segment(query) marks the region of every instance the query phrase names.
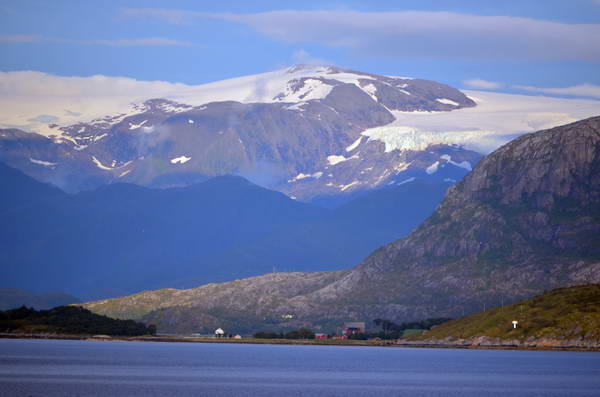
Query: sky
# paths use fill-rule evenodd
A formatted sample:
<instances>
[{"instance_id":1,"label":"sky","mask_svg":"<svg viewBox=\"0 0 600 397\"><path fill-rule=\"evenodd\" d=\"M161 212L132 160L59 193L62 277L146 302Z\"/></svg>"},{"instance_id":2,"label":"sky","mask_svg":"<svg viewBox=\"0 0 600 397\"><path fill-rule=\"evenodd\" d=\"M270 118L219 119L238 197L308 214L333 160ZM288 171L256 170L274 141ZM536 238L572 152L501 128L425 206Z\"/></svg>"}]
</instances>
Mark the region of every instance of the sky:
<instances>
[{"instance_id":1,"label":"sky","mask_svg":"<svg viewBox=\"0 0 600 397\"><path fill-rule=\"evenodd\" d=\"M58 76L116 76L142 80L158 80L192 85L269 71L298 63L331 64L371 73L419 77L442 82L459 88L548 95L564 97L600 98L600 0L434 1L250 1L73 1L1 0L0 5L0 72L35 71Z\"/></svg>"}]
</instances>

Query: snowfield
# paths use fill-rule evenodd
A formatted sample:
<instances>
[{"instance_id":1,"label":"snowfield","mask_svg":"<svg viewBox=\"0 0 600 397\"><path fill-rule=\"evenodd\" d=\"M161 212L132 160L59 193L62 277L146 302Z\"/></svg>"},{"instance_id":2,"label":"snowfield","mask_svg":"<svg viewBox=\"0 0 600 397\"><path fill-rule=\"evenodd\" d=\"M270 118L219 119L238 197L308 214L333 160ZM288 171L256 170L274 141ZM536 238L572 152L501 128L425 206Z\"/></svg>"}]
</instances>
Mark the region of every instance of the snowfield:
<instances>
[{"instance_id":1,"label":"snowfield","mask_svg":"<svg viewBox=\"0 0 600 397\"><path fill-rule=\"evenodd\" d=\"M565 124L596 115L600 112L600 101L579 99L569 99L463 90L464 93L477 103L477 107L457 109L449 112L392 112L397 120L384 126L367 129L361 133L370 140L377 140L385 143L385 152L397 150L423 150L432 144L449 144L460 145L484 154L487 154L519 135Z\"/></svg>"},{"instance_id":2,"label":"snowfield","mask_svg":"<svg viewBox=\"0 0 600 397\"><path fill-rule=\"evenodd\" d=\"M53 137L58 142L70 140L81 150L86 145L79 145L62 131L62 127L87 122L97 125L112 126L126 117L147 111L144 101L153 98L162 98L180 102L159 105L163 111L176 113L211 102L231 100L245 103L256 102L291 102L287 109L301 112L307 101L324 99L334 87L325 80L332 80L354 84L373 98L377 90L374 84L364 82L376 79L372 76L344 71L328 66L309 66L301 65L265 73L229 79L208 84L192 85L159 81L141 81L129 78L100 76L82 77L62 77L39 72L0 72L0 128L17 128ZM464 90L462 91L477 103L477 107L457 109L447 112L393 112L395 121L387 125L369 129L361 132L367 139L384 142L386 152L397 150L421 150L432 144L455 144L486 154L520 134L552 127L597 115L600 109L600 101L594 100L557 98ZM153 128L143 121L129 124L129 129L147 133L153 132ZM350 152L366 140L359 139L345 149ZM330 165L347 160L341 156L330 157ZM447 98L437 98L438 102L453 105L459 104ZM53 119L52 123L36 121ZM78 127L81 133L85 127ZM408 87L400 83L398 87Z\"/></svg>"}]
</instances>

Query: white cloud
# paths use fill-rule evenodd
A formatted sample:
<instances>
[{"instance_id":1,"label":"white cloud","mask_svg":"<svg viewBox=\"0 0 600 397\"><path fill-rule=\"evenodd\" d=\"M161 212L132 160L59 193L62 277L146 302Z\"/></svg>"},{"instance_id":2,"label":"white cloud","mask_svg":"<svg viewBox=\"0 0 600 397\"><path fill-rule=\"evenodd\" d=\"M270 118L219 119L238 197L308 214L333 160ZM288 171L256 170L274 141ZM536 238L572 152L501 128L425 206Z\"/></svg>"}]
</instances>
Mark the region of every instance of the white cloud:
<instances>
[{"instance_id":1,"label":"white cloud","mask_svg":"<svg viewBox=\"0 0 600 397\"><path fill-rule=\"evenodd\" d=\"M148 17L166 21L166 22L174 24L189 24L194 17L205 15L204 13L172 9L165 9L143 8L141 9L122 9L120 13L124 16L137 17Z\"/></svg>"},{"instance_id":2,"label":"white cloud","mask_svg":"<svg viewBox=\"0 0 600 397\"><path fill-rule=\"evenodd\" d=\"M546 94L557 95L577 96L584 97L600 98L600 86L592 84L581 84L573 86L560 88L543 88L539 87L518 85L512 87L521 90Z\"/></svg>"},{"instance_id":3,"label":"white cloud","mask_svg":"<svg viewBox=\"0 0 600 397\"><path fill-rule=\"evenodd\" d=\"M501 16L486 16L448 12L416 11L386 12L365 12L344 10L326 11L306 11L286 10L247 14L219 13L203 13L180 10L158 9L130 9L124 11L124 15L157 18L172 23L189 23L195 18L211 18L244 24L274 40L291 43L319 43L334 47L348 48L365 53L388 56L434 58L509 59L537 59L554 60L567 59L600 60L600 40L593 40L600 36L600 24L572 24L521 17Z\"/></svg>"},{"instance_id":4,"label":"white cloud","mask_svg":"<svg viewBox=\"0 0 600 397\"><path fill-rule=\"evenodd\" d=\"M471 78L473 79L468 79L463 82L467 87L476 89L493 90L497 90L503 86L503 84L498 82L490 81L478 78Z\"/></svg>"},{"instance_id":5,"label":"white cloud","mask_svg":"<svg viewBox=\"0 0 600 397\"><path fill-rule=\"evenodd\" d=\"M28 43L39 42L43 40L40 36L32 35L0 35L0 43Z\"/></svg>"},{"instance_id":6,"label":"white cloud","mask_svg":"<svg viewBox=\"0 0 600 397\"><path fill-rule=\"evenodd\" d=\"M95 40L78 40L53 37L44 37L36 35L0 35L0 43L61 43L87 45L103 45L119 47L134 46L192 46L192 42L183 41L162 37L137 38L106 40L101 39Z\"/></svg>"},{"instance_id":7,"label":"white cloud","mask_svg":"<svg viewBox=\"0 0 600 397\"><path fill-rule=\"evenodd\" d=\"M44 116L55 117L55 122L62 125L85 121L111 114L119 114L128 109L130 103L143 101L150 98L163 97L178 91L185 91L188 85L158 81L143 81L122 77L110 77L99 75L88 77L67 77L32 71L19 71L15 72L0 72L0 128L12 126L42 133L50 133L46 124L47 117L43 120L38 117L42 112Z\"/></svg>"},{"instance_id":8,"label":"white cloud","mask_svg":"<svg viewBox=\"0 0 600 397\"><path fill-rule=\"evenodd\" d=\"M600 115L600 101L594 100L556 98L465 90L465 94L477 102L477 107L460 109L449 112L394 112L396 120L388 125L369 129L361 133L371 139L385 142L387 152L396 149L423 149L432 144L440 143L451 144L459 144L482 153L489 153L519 135L565 124L589 117Z\"/></svg>"},{"instance_id":9,"label":"white cloud","mask_svg":"<svg viewBox=\"0 0 600 397\"><path fill-rule=\"evenodd\" d=\"M313 56L304 49L300 49L293 52L292 56L292 60L294 64L318 65L333 65L333 63L324 59Z\"/></svg>"},{"instance_id":10,"label":"white cloud","mask_svg":"<svg viewBox=\"0 0 600 397\"><path fill-rule=\"evenodd\" d=\"M154 37L152 38L128 39L106 40L72 41L75 43L79 44L100 45L104 45L120 47L131 46L190 46L194 45L191 42L183 41L160 37Z\"/></svg>"},{"instance_id":11,"label":"white cloud","mask_svg":"<svg viewBox=\"0 0 600 397\"><path fill-rule=\"evenodd\" d=\"M118 115L128 111L131 103L139 103L152 98L165 98L192 105L200 105L208 102L230 100L243 102L272 101L275 94L284 90L289 79L313 73L320 68L314 67L289 74L287 69L196 86L162 81L142 81L124 77L110 77L99 75L87 77L67 77L32 71L10 72L0 72L0 128L20 128L45 134L57 133L46 124L53 121L60 125L68 125L109 115ZM391 125L380 127L369 132L372 139L386 139L390 145L419 145L441 141L449 143L467 143L471 148L487 152L506 142L517 134L547 128L600 114L600 101L507 94L465 90L466 94L477 102L478 106L446 112L396 112L398 120Z\"/></svg>"}]
</instances>

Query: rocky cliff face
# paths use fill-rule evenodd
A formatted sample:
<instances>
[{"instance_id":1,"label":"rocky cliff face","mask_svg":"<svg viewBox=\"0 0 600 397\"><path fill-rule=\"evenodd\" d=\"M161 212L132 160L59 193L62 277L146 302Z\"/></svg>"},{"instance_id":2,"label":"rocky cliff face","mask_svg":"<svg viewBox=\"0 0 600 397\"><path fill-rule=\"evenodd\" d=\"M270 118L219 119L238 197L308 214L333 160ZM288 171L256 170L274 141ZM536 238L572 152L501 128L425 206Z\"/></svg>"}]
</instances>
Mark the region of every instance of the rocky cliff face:
<instances>
[{"instance_id":1,"label":"rocky cliff face","mask_svg":"<svg viewBox=\"0 0 600 397\"><path fill-rule=\"evenodd\" d=\"M416 306L436 308L435 313L455 315L465 309L471 311L484 302L495 306L502 298L511 299L529 296L537 291L566 284L597 281L600 276L600 182L598 171L600 164L600 118L592 118L565 126L524 136L499 149L486 158L460 183L450 188L445 198L434 214L407 237L381 248L341 280L319 292L319 297L326 300L350 291L378 303L406 302Z\"/></svg>"},{"instance_id":2,"label":"rocky cliff face","mask_svg":"<svg viewBox=\"0 0 600 397\"><path fill-rule=\"evenodd\" d=\"M235 287L235 293L223 297L197 294L208 287L180 292L195 297L184 306L173 300L158 312L146 310L144 319L158 322L160 327L182 331L192 329L178 326L180 318L214 318L210 321L226 320L235 327L239 318L240 330L260 326L268 317L272 326L312 325L327 328L338 322L349 319L371 320L378 317L400 321L437 316L456 316L528 297L555 287L600 282L600 116L568 125L524 136L499 149L486 158L460 183L449 190L444 200L432 216L407 237L381 248L352 270L318 277L326 277L327 282L314 284L319 288L299 289L295 287L316 276L310 274L280 275L279 291L291 290L291 295L265 291L263 287L274 274L246 280ZM128 297L88 306L101 313L118 315L113 306L135 307L135 301ZM294 322L280 319L286 313L293 314ZM222 284L224 290L235 284Z\"/></svg>"}]
</instances>

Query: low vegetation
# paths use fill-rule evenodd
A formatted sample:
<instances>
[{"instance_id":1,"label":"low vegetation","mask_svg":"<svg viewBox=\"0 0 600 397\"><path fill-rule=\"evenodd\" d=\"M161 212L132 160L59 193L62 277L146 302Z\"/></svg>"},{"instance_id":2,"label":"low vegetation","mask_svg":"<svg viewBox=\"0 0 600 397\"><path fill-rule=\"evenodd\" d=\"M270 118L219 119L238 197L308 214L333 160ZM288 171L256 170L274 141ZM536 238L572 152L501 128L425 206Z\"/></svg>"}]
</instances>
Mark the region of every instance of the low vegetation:
<instances>
[{"instance_id":1,"label":"low vegetation","mask_svg":"<svg viewBox=\"0 0 600 397\"><path fill-rule=\"evenodd\" d=\"M259 339L315 339L315 333L309 329L305 328L301 328L299 329L290 331L286 333L280 333L264 331L260 331L254 334L254 338Z\"/></svg>"},{"instance_id":2,"label":"low vegetation","mask_svg":"<svg viewBox=\"0 0 600 397\"><path fill-rule=\"evenodd\" d=\"M441 339L448 338L463 339L483 336L502 339L517 339L538 338L600 340L600 284L594 284L553 290L542 295L507 306L496 308L455 320L449 321L421 334L408 337L413 340L428 339ZM517 321L516 329L513 325L513 321Z\"/></svg>"},{"instance_id":3,"label":"low vegetation","mask_svg":"<svg viewBox=\"0 0 600 397\"><path fill-rule=\"evenodd\" d=\"M119 320L96 314L84 308L73 306L62 306L47 310L37 310L23 306L17 309L0 311L0 331L12 333L33 333L76 334L93 335L100 334L114 336L127 336L154 335L157 329L154 325L147 326L141 323L130 320Z\"/></svg>"}]
</instances>

